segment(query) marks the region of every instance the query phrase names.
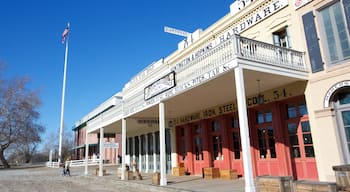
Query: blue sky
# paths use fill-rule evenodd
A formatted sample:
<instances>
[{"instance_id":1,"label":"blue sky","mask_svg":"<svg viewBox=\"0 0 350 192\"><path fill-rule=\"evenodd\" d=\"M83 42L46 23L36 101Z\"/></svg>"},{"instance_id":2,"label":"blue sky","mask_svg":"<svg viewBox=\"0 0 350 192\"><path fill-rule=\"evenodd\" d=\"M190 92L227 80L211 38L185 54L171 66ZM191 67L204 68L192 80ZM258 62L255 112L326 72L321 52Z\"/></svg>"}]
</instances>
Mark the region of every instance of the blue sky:
<instances>
[{"instance_id":1,"label":"blue sky","mask_svg":"<svg viewBox=\"0 0 350 192\"><path fill-rule=\"evenodd\" d=\"M115 93L121 91L124 85L134 76L152 62L168 55L177 49L177 43L181 41L182 37L163 32L163 27L168 26L192 32L199 28L205 29L219 19L228 13L232 0L178 0L174 1L160 0L137 1L101 0L62 0L58 1L38 0L0 0L0 61L6 64L5 78L12 78L18 76L27 76L31 78L30 89L40 90L40 96L43 103L39 110L41 114L39 121L47 130L45 135L59 130L63 73L65 47L61 42L61 35L68 21L71 23L69 46L64 122L66 129L71 129L74 123Z\"/></svg>"}]
</instances>

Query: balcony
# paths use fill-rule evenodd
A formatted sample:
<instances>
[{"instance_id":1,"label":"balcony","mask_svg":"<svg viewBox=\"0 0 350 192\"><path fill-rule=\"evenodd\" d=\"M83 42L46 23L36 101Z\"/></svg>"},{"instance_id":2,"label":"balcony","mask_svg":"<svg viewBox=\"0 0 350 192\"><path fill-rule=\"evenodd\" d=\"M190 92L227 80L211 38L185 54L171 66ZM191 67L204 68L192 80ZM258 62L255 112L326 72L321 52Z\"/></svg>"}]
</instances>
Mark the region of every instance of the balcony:
<instances>
[{"instance_id":1,"label":"balcony","mask_svg":"<svg viewBox=\"0 0 350 192\"><path fill-rule=\"evenodd\" d=\"M169 64L167 68L163 67L161 71L157 71L162 74L151 74L159 79L165 72L175 72L176 86L160 93L149 99L145 100L143 95L145 86L154 83L154 81L149 81L138 84L133 84L133 93L128 92L126 95L123 91L124 101L124 116L128 116L143 110L158 103L161 100L165 100L180 94L202 84L218 77L232 70L239 65L251 70L277 74L295 78L306 79L308 74L308 70L304 60L304 53L290 49L281 47L235 35L231 38L215 46L203 50L194 58L189 56L178 63Z\"/></svg>"}]
</instances>

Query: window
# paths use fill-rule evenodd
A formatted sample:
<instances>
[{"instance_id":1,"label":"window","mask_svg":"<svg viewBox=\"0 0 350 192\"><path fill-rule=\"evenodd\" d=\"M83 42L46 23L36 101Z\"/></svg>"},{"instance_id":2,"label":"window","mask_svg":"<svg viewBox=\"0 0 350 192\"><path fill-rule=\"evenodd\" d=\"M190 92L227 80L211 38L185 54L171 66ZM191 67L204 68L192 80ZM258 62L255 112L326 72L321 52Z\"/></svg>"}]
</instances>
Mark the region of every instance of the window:
<instances>
[{"instance_id":1,"label":"window","mask_svg":"<svg viewBox=\"0 0 350 192\"><path fill-rule=\"evenodd\" d=\"M286 105L287 109L287 118L290 119L298 117L298 116L301 117L308 114L307 108L305 102L306 101L303 101L299 103L291 103Z\"/></svg>"},{"instance_id":2,"label":"window","mask_svg":"<svg viewBox=\"0 0 350 192\"><path fill-rule=\"evenodd\" d=\"M232 145L233 154L233 158L236 159L240 159L241 157L241 145L240 140L239 123L238 119L235 115L235 117L231 117L231 126L233 130L232 133L232 139L233 147Z\"/></svg>"},{"instance_id":3,"label":"window","mask_svg":"<svg viewBox=\"0 0 350 192\"><path fill-rule=\"evenodd\" d=\"M133 138L131 137L129 138L128 139L128 150L129 148L128 152L129 150L129 154L131 157L134 153L133 152Z\"/></svg>"},{"instance_id":4,"label":"window","mask_svg":"<svg viewBox=\"0 0 350 192\"><path fill-rule=\"evenodd\" d=\"M286 27L282 29L273 33L273 35L274 45L288 48L292 47L290 45L290 44L288 32L288 28Z\"/></svg>"},{"instance_id":5,"label":"window","mask_svg":"<svg viewBox=\"0 0 350 192\"><path fill-rule=\"evenodd\" d=\"M214 136L212 137L213 145L213 159L216 160L223 160L222 149L222 140L221 136Z\"/></svg>"},{"instance_id":6,"label":"window","mask_svg":"<svg viewBox=\"0 0 350 192\"><path fill-rule=\"evenodd\" d=\"M336 94L334 99L335 105L337 112L337 120L339 121L340 131L341 143L342 141L343 145L348 147L348 151L350 152L350 88L346 87L341 90Z\"/></svg>"},{"instance_id":7,"label":"window","mask_svg":"<svg viewBox=\"0 0 350 192\"><path fill-rule=\"evenodd\" d=\"M267 110L265 111L260 111L256 112L256 118L257 118L256 120L258 124L266 123L271 122L272 122L272 115L271 111Z\"/></svg>"},{"instance_id":8,"label":"window","mask_svg":"<svg viewBox=\"0 0 350 192\"><path fill-rule=\"evenodd\" d=\"M212 131L215 132L220 131L221 130L221 126L220 121L216 120L214 120L211 122L212 126Z\"/></svg>"},{"instance_id":9,"label":"window","mask_svg":"<svg viewBox=\"0 0 350 192\"><path fill-rule=\"evenodd\" d=\"M195 156L195 160L200 161L198 160L203 160L203 147L202 134L201 136L202 132L202 129L200 125L195 125L193 126L194 136L194 148Z\"/></svg>"},{"instance_id":10,"label":"window","mask_svg":"<svg viewBox=\"0 0 350 192\"><path fill-rule=\"evenodd\" d=\"M135 145L135 153L136 159L139 155L139 137L137 136L134 137Z\"/></svg>"},{"instance_id":11,"label":"window","mask_svg":"<svg viewBox=\"0 0 350 192\"><path fill-rule=\"evenodd\" d=\"M344 60L350 58L350 48L348 32L346 24L346 17L343 8L342 3L338 1L330 6L323 9L319 11L320 15L320 21L322 28L324 38L323 39L323 44L327 51L328 61L329 59L330 64L334 64Z\"/></svg>"},{"instance_id":12,"label":"window","mask_svg":"<svg viewBox=\"0 0 350 192\"><path fill-rule=\"evenodd\" d=\"M202 146L203 146L202 142L202 138L198 137L196 137L194 138L195 154L195 159L198 160L203 160L203 151Z\"/></svg>"},{"instance_id":13,"label":"window","mask_svg":"<svg viewBox=\"0 0 350 192\"><path fill-rule=\"evenodd\" d=\"M258 140L260 156L261 159L272 158L276 158L275 142L274 135L274 131L272 127L270 125L269 127L263 128L258 128Z\"/></svg>"}]
</instances>

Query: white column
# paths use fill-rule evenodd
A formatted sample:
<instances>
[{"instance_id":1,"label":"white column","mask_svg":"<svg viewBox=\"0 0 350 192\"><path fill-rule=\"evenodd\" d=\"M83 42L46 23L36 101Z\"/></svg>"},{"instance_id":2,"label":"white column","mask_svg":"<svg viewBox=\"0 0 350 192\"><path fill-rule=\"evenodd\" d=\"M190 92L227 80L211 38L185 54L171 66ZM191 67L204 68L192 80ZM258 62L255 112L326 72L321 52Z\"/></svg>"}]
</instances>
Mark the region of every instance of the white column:
<instances>
[{"instance_id":1,"label":"white column","mask_svg":"<svg viewBox=\"0 0 350 192\"><path fill-rule=\"evenodd\" d=\"M155 173L157 170L157 164L156 159L157 161L156 154L156 135L153 131L152 136L153 134L153 172Z\"/></svg>"},{"instance_id":2,"label":"white column","mask_svg":"<svg viewBox=\"0 0 350 192\"><path fill-rule=\"evenodd\" d=\"M136 170L136 167L134 166L134 162L137 163L135 160L136 159L135 152L136 147L135 144L135 137L132 137L132 149L133 147L132 151L133 149L133 154L132 158L131 163L133 166L133 172L137 171Z\"/></svg>"},{"instance_id":3,"label":"white column","mask_svg":"<svg viewBox=\"0 0 350 192\"><path fill-rule=\"evenodd\" d=\"M138 145L139 149L139 163L138 161L139 165L138 163L139 167L139 172L145 171L143 170L142 169L142 152L141 151L142 149L141 136L138 136L139 140L139 147Z\"/></svg>"},{"instance_id":4,"label":"white column","mask_svg":"<svg viewBox=\"0 0 350 192\"><path fill-rule=\"evenodd\" d=\"M126 150L126 120L124 117L122 120L122 169L121 180L126 180L125 176L126 166L125 162Z\"/></svg>"},{"instance_id":5,"label":"white column","mask_svg":"<svg viewBox=\"0 0 350 192\"><path fill-rule=\"evenodd\" d=\"M85 170L84 174L87 175L88 175L88 157L89 159L88 155L89 149L88 136L88 132L86 127L85 129L86 133L85 134Z\"/></svg>"},{"instance_id":6,"label":"white column","mask_svg":"<svg viewBox=\"0 0 350 192\"><path fill-rule=\"evenodd\" d=\"M163 102L160 102L159 105L159 128L160 146L160 184L161 186L165 186L167 185L166 170L166 155L165 130L165 107Z\"/></svg>"},{"instance_id":7,"label":"white column","mask_svg":"<svg viewBox=\"0 0 350 192\"><path fill-rule=\"evenodd\" d=\"M100 129L100 155L99 170L99 176L103 176L103 168L104 152L104 129L102 126Z\"/></svg>"},{"instance_id":8,"label":"white column","mask_svg":"<svg viewBox=\"0 0 350 192\"><path fill-rule=\"evenodd\" d=\"M238 66L234 70L236 86L236 90L238 109L239 120L240 130L241 142L243 158L244 173L245 183L245 191L248 192L255 192L255 187L254 183L252 163L250 147L250 141L248 121L247 112L246 98L245 93L245 88L243 70L242 68Z\"/></svg>"},{"instance_id":9,"label":"white column","mask_svg":"<svg viewBox=\"0 0 350 192\"><path fill-rule=\"evenodd\" d=\"M148 134L145 134L145 140L146 152L146 156L145 154L146 158L144 159L146 159L145 166L146 164L145 172L148 173L149 173L149 161L148 157L149 159L148 152Z\"/></svg>"},{"instance_id":10,"label":"white column","mask_svg":"<svg viewBox=\"0 0 350 192\"><path fill-rule=\"evenodd\" d=\"M176 150L176 133L175 128L172 128L170 132L171 138L171 154L172 168L177 167L178 165L177 159L178 161Z\"/></svg>"}]
</instances>

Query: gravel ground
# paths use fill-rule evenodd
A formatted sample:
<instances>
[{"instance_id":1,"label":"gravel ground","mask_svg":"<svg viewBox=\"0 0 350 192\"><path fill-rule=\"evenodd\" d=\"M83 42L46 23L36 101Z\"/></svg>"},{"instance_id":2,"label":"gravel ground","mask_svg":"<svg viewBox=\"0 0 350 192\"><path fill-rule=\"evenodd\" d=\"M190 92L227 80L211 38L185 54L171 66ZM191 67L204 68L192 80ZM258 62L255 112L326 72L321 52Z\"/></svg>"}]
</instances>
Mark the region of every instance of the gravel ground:
<instances>
[{"instance_id":1,"label":"gravel ground","mask_svg":"<svg viewBox=\"0 0 350 192\"><path fill-rule=\"evenodd\" d=\"M99 191L103 192L122 191L139 191L135 189L133 190L122 185L116 185L115 179L116 181L115 175L106 176L102 182L101 177L97 177L92 175L84 176L84 167L76 168L71 168L71 176L61 176L61 169L55 168L40 167L26 168L0 169L0 191L3 192L72 192L77 192L81 191L88 192L93 192ZM89 167L89 174L94 173L95 167Z\"/></svg>"}]
</instances>

